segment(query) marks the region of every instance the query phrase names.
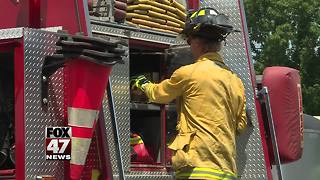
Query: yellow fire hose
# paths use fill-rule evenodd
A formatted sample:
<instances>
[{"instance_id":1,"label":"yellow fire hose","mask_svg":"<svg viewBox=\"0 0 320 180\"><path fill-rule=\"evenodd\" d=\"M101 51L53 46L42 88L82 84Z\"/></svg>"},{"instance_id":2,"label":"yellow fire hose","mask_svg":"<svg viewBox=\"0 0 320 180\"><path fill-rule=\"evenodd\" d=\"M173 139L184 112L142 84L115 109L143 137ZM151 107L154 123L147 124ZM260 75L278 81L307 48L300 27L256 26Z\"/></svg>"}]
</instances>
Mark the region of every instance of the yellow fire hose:
<instances>
[{"instance_id":1,"label":"yellow fire hose","mask_svg":"<svg viewBox=\"0 0 320 180\"><path fill-rule=\"evenodd\" d=\"M169 33L178 34L176 32L168 30L157 28L151 28L158 31L160 31Z\"/></svg>"},{"instance_id":2,"label":"yellow fire hose","mask_svg":"<svg viewBox=\"0 0 320 180\"><path fill-rule=\"evenodd\" d=\"M148 21L141 19L133 18L132 17L131 22L138 24L147 26L152 27L159 28L162 26L159 24L154 22Z\"/></svg>"},{"instance_id":3,"label":"yellow fire hose","mask_svg":"<svg viewBox=\"0 0 320 180\"><path fill-rule=\"evenodd\" d=\"M137 27L138 25L134 23L133 23L130 21L126 21L127 24L132 26Z\"/></svg>"},{"instance_id":4,"label":"yellow fire hose","mask_svg":"<svg viewBox=\"0 0 320 180\"><path fill-rule=\"evenodd\" d=\"M160 24L148 21L141 19L133 18L127 21L127 22L129 25L136 26L143 28L147 28L161 31L164 32L176 33L175 34L182 32L182 28L174 27L168 25Z\"/></svg>"},{"instance_id":5,"label":"yellow fire hose","mask_svg":"<svg viewBox=\"0 0 320 180\"><path fill-rule=\"evenodd\" d=\"M152 6L155 7L165 10L170 11L174 13L176 13L176 8L172 7L168 5L162 4L155 1L147 0L138 0L134 1L134 4L147 4Z\"/></svg>"},{"instance_id":6,"label":"yellow fire hose","mask_svg":"<svg viewBox=\"0 0 320 180\"><path fill-rule=\"evenodd\" d=\"M164 13L163 10L165 10L173 14L176 14L179 18L177 19L180 19L184 21L186 18L186 9L184 6L173 0L167 1L169 0L159 0L155 1L151 0L132 0L130 5L130 3L129 2L129 6L134 6L134 7L129 8L128 11L131 11L132 8L137 9L134 5L143 5L143 6L138 7L141 9L147 9L155 11L160 13ZM151 9L150 7L144 5L151 5L149 6L154 7L155 7L156 10ZM159 10L159 9L163 11L162 12L160 11Z\"/></svg>"},{"instance_id":7,"label":"yellow fire hose","mask_svg":"<svg viewBox=\"0 0 320 180\"><path fill-rule=\"evenodd\" d=\"M177 28L181 28L181 25L177 23L167 20L166 23L168 26L177 27Z\"/></svg>"},{"instance_id":8,"label":"yellow fire hose","mask_svg":"<svg viewBox=\"0 0 320 180\"><path fill-rule=\"evenodd\" d=\"M167 0L155 0L158 2L162 4L169 5L170 7L171 3L171 2Z\"/></svg>"},{"instance_id":9,"label":"yellow fire hose","mask_svg":"<svg viewBox=\"0 0 320 180\"><path fill-rule=\"evenodd\" d=\"M153 17L148 16L146 15L134 13L127 13L126 18L127 20L131 20L133 18L141 19L145 20L150 21L161 24L166 24L166 20L161 19ZM177 24L176 22L175 24Z\"/></svg>"},{"instance_id":10,"label":"yellow fire hose","mask_svg":"<svg viewBox=\"0 0 320 180\"><path fill-rule=\"evenodd\" d=\"M151 29L163 32L177 34L177 32L172 31L164 29L151 27L143 25L137 25L142 28Z\"/></svg>"},{"instance_id":11,"label":"yellow fire hose","mask_svg":"<svg viewBox=\"0 0 320 180\"><path fill-rule=\"evenodd\" d=\"M147 28L156 30L164 32L176 33L180 33L185 25L184 21L186 17L185 11L186 11L185 7L174 0L128 0L127 12L126 19L128 24L136 26L143 28Z\"/></svg>"},{"instance_id":12,"label":"yellow fire hose","mask_svg":"<svg viewBox=\"0 0 320 180\"><path fill-rule=\"evenodd\" d=\"M181 25L181 27L184 27L185 22L184 24L184 22L180 20L165 14L162 14L149 10L148 13L149 16L156 17L158 18L167 20L172 21Z\"/></svg>"},{"instance_id":13,"label":"yellow fire hose","mask_svg":"<svg viewBox=\"0 0 320 180\"><path fill-rule=\"evenodd\" d=\"M133 23L130 21L126 21L126 23L132 26L137 27L149 29L151 29L163 32L177 34L177 32L172 31L159 28L151 27L145 25Z\"/></svg>"},{"instance_id":14,"label":"yellow fire hose","mask_svg":"<svg viewBox=\"0 0 320 180\"><path fill-rule=\"evenodd\" d=\"M177 33L179 33L184 29L180 28L173 27L166 25L160 25L161 29L163 29L173 31Z\"/></svg>"},{"instance_id":15,"label":"yellow fire hose","mask_svg":"<svg viewBox=\"0 0 320 180\"><path fill-rule=\"evenodd\" d=\"M166 14L170 16L179 20L186 21L182 19L178 16L178 15L173 13L169 11L166 11Z\"/></svg>"},{"instance_id":16,"label":"yellow fire hose","mask_svg":"<svg viewBox=\"0 0 320 180\"><path fill-rule=\"evenodd\" d=\"M186 12L186 8L182 5L176 1L174 0L170 0L170 4L171 2L170 6L171 5L179 10L183 12ZM162 0L165 1L167 0Z\"/></svg>"},{"instance_id":17,"label":"yellow fire hose","mask_svg":"<svg viewBox=\"0 0 320 180\"><path fill-rule=\"evenodd\" d=\"M180 20L170 16L166 14L159 13L151 10L142 10L136 9L132 11L128 11L127 15L127 19L129 19L133 17L133 16L146 15L152 17L150 18L155 18L154 21L158 23L164 24L162 23L164 22L158 19L161 19L167 21L173 22L174 24L173 26L177 27L181 27L183 28L185 24L184 22ZM142 18L138 17L138 18L147 20L154 20L152 19L148 18L148 19L146 17ZM179 24L179 26L176 25ZM130 7L129 5L128 7ZM136 15L137 14L139 15Z\"/></svg>"},{"instance_id":18,"label":"yellow fire hose","mask_svg":"<svg viewBox=\"0 0 320 180\"><path fill-rule=\"evenodd\" d=\"M178 16L182 18L184 21L186 19L187 15L182 11L176 8L176 12Z\"/></svg>"},{"instance_id":19,"label":"yellow fire hose","mask_svg":"<svg viewBox=\"0 0 320 180\"><path fill-rule=\"evenodd\" d=\"M127 7L127 11L129 12L135 10L152 10L159 13L166 13L166 11L162 9L149 5L145 4L137 4L135 5L128 5Z\"/></svg>"},{"instance_id":20,"label":"yellow fire hose","mask_svg":"<svg viewBox=\"0 0 320 180\"><path fill-rule=\"evenodd\" d=\"M186 17L186 8L181 4L174 0L155 0L158 2L162 4L164 4L170 7L173 6L175 9L175 11L171 10L172 11L168 10L174 14L176 13L180 18L178 18L184 21L185 21Z\"/></svg>"}]
</instances>

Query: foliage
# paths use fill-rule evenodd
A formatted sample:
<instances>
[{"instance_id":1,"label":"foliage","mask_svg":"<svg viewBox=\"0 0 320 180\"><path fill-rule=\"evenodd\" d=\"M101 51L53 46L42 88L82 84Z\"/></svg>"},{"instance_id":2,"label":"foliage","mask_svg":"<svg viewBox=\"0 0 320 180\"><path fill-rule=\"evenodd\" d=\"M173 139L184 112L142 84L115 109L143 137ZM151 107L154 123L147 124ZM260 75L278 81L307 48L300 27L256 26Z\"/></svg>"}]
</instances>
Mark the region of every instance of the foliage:
<instances>
[{"instance_id":1,"label":"foliage","mask_svg":"<svg viewBox=\"0 0 320 180\"><path fill-rule=\"evenodd\" d=\"M270 66L285 66L294 68L300 70L302 79L304 110L307 114L320 115L320 28L320 1L316 0L245 0L245 7L253 56L257 73L261 74L264 68Z\"/></svg>"},{"instance_id":2,"label":"foliage","mask_svg":"<svg viewBox=\"0 0 320 180\"><path fill-rule=\"evenodd\" d=\"M314 84L314 85L306 87L304 86L302 90L303 90L304 106L304 111L307 112L309 113L307 114L319 115L320 99L320 84ZM307 98L307 102L306 100Z\"/></svg>"}]
</instances>

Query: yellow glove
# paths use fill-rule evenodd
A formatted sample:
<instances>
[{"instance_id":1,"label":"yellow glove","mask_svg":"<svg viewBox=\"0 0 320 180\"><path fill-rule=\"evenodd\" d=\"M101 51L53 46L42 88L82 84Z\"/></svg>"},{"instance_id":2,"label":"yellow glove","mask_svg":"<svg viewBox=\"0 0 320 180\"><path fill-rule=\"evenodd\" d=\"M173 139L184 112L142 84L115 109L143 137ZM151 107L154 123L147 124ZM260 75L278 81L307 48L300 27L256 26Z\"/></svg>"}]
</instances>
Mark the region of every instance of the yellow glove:
<instances>
[{"instance_id":1,"label":"yellow glove","mask_svg":"<svg viewBox=\"0 0 320 180\"><path fill-rule=\"evenodd\" d=\"M133 77L132 78L130 81L130 85L132 89L137 88L144 92L144 86L149 83L151 83L144 75L141 75Z\"/></svg>"}]
</instances>

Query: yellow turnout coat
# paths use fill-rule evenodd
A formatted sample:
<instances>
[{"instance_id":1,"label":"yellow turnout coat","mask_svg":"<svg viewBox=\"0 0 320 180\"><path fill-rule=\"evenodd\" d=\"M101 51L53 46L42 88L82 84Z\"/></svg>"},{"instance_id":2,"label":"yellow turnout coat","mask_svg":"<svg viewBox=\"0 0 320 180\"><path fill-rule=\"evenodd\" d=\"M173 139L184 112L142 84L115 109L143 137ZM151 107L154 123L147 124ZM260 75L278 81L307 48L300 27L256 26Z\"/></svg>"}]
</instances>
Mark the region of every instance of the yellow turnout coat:
<instances>
[{"instance_id":1,"label":"yellow turnout coat","mask_svg":"<svg viewBox=\"0 0 320 180\"><path fill-rule=\"evenodd\" d=\"M167 79L158 84L149 83L143 87L146 94L151 102L160 103L167 103L177 98L177 104L178 122L177 126L178 134L168 147L173 150L172 162L176 172L180 172L181 178L215 179L214 177L222 174L226 177L231 177L235 176L237 172L236 165L236 158L235 135L246 128L247 123L245 111L245 97L243 84L237 76L229 70L223 66L224 64L222 57L217 53L207 53L200 57L195 63L181 67L174 72L170 79ZM190 172L185 173L184 169L189 167Z\"/></svg>"}]
</instances>

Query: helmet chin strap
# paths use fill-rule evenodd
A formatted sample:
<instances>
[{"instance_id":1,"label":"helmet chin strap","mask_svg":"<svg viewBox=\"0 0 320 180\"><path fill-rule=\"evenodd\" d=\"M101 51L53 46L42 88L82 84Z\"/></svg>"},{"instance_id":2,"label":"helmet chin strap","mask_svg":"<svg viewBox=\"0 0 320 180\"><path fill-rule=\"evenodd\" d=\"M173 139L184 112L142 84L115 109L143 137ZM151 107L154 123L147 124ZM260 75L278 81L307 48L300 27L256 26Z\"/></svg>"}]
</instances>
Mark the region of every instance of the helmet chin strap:
<instances>
[{"instance_id":1,"label":"helmet chin strap","mask_svg":"<svg viewBox=\"0 0 320 180\"><path fill-rule=\"evenodd\" d=\"M226 40L227 36L231 33L230 32L225 35L221 37L223 37L221 41L220 42L224 41L224 45L225 47L227 43Z\"/></svg>"}]
</instances>

